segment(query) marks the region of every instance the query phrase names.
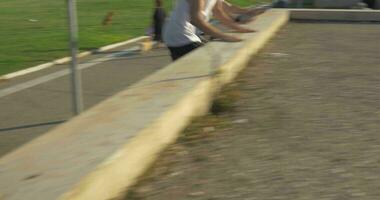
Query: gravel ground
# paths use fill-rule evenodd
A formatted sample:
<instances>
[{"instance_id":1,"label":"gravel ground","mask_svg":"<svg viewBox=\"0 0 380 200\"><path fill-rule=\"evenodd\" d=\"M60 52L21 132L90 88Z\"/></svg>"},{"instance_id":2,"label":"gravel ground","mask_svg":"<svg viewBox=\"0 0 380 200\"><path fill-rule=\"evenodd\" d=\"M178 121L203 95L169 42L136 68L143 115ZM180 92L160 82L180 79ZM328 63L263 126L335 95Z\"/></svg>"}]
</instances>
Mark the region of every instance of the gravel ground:
<instances>
[{"instance_id":1,"label":"gravel ground","mask_svg":"<svg viewBox=\"0 0 380 200\"><path fill-rule=\"evenodd\" d=\"M250 200L372 200L380 198L380 36L380 24L293 23L289 23L258 56L254 57L249 66L235 82L226 88L219 98L219 103L224 105L224 112L198 119L186 130L177 143L169 147L153 167L129 193L124 199L129 200L218 200L227 199Z\"/></svg>"}]
</instances>

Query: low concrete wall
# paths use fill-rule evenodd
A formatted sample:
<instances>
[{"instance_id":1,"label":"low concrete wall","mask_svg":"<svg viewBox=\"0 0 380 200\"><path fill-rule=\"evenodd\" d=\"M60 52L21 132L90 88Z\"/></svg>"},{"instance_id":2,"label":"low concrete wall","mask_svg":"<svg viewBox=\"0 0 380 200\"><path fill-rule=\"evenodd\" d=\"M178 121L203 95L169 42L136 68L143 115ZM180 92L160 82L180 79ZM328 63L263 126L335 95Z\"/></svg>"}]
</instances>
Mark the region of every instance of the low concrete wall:
<instances>
[{"instance_id":1,"label":"low concrete wall","mask_svg":"<svg viewBox=\"0 0 380 200\"><path fill-rule=\"evenodd\" d=\"M251 58L289 18L289 13L285 10L271 10L261 16L249 26L255 28L259 32L239 35L246 41L237 43L213 42L193 52L154 74L103 102L53 130L0 159L0 197L4 200L23 200L27 199L50 200L54 199L71 200L102 200L114 198L125 192L152 163L160 152L169 144L175 141L179 134L188 124L192 118L206 113L215 94L223 85L232 80Z\"/></svg>"},{"instance_id":2,"label":"low concrete wall","mask_svg":"<svg viewBox=\"0 0 380 200\"><path fill-rule=\"evenodd\" d=\"M290 18L293 20L309 20L332 21L336 21L357 22L380 22L380 11L376 10L351 10L329 9L291 9L289 10L291 13Z\"/></svg>"},{"instance_id":3,"label":"low concrete wall","mask_svg":"<svg viewBox=\"0 0 380 200\"><path fill-rule=\"evenodd\" d=\"M357 5L362 0L314 0L314 6L317 8L351 8Z\"/></svg>"}]
</instances>

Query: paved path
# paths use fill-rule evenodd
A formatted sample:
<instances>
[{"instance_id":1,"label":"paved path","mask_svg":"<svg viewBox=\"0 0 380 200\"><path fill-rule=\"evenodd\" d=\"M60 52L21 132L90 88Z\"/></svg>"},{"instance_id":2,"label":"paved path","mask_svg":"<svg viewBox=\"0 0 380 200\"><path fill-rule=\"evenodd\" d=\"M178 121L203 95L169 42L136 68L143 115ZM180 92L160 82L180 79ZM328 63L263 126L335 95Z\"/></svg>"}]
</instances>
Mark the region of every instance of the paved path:
<instances>
[{"instance_id":1,"label":"paved path","mask_svg":"<svg viewBox=\"0 0 380 200\"><path fill-rule=\"evenodd\" d=\"M72 114L70 85L71 83L67 64L54 67L0 83L0 157L15 148L46 132L55 126L71 118ZM83 75L84 104L86 109L94 105L167 65L171 62L168 52L165 48L157 49L141 54L135 51L136 47L132 45L127 45L105 53L101 53L84 58L80 61Z\"/></svg>"},{"instance_id":2,"label":"paved path","mask_svg":"<svg viewBox=\"0 0 380 200\"><path fill-rule=\"evenodd\" d=\"M234 96L239 98L232 104L235 110L216 116L210 116L203 118L189 127L177 144L171 146L138 186L133 189L126 199L153 200L183 199L202 200L335 200L371 200L378 199L380 195L380 75L380 44L380 24L321 24L291 23L284 28L259 56L254 58L249 66L235 84L221 96L227 96L225 103Z\"/></svg>"}]
</instances>

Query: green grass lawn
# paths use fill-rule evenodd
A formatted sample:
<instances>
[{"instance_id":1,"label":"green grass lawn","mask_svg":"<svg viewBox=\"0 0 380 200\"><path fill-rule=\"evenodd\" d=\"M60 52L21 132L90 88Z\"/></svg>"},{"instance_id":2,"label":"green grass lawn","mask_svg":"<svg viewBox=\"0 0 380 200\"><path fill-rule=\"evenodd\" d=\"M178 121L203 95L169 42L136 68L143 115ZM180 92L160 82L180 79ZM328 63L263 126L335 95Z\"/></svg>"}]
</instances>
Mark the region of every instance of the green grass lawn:
<instances>
[{"instance_id":1,"label":"green grass lawn","mask_svg":"<svg viewBox=\"0 0 380 200\"><path fill-rule=\"evenodd\" d=\"M54 59L69 55L68 50L68 38L66 4L66 0L0 0L0 17L2 26L0 30L0 75L8 73L50 61ZM81 50L85 50L94 49L109 44L122 41L145 34L145 31L151 22L151 18L153 6L153 0L78 0L79 44ZM266 0L231 0L230 2L243 6L264 2ZM112 23L106 26L102 26L102 21L107 12L114 11ZM168 13L172 5L172 0L164 0Z\"/></svg>"}]
</instances>

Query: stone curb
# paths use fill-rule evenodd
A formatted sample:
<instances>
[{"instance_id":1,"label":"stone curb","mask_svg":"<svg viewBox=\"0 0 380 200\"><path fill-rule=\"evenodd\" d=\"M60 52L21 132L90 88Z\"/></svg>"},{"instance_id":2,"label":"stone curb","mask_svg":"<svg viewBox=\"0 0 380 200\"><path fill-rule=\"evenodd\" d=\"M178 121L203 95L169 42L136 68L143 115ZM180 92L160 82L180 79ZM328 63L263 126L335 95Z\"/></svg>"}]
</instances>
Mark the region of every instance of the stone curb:
<instances>
[{"instance_id":1,"label":"stone curb","mask_svg":"<svg viewBox=\"0 0 380 200\"><path fill-rule=\"evenodd\" d=\"M109 199L117 197L131 186L136 183L138 179L152 164L162 150L175 141L183 129L190 123L192 118L203 115L207 113L214 97L224 85L234 80L238 73L245 68L247 64L251 59L283 25L287 23L289 18L287 11L281 11L284 13L278 17L269 29L255 37L255 39L246 41L247 45L237 51L233 57L216 71L213 76L207 78L201 82L189 93L178 102L174 107L170 109L157 120L135 136L132 141L127 144L115 154L116 156L109 159L109 162L113 162L112 167L110 166L104 168L100 167L84 180L72 191L64 195L62 200L102 199ZM204 51L199 50L194 52L178 63L189 63L197 57L204 55ZM120 171L126 168L134 170L125 174L123 178L115 176L114 171ZM106 175L109 175L107 179L114 181L105 187L103 180ZM100 188L111 188L108 191L98 192ZM114 185L122 185L118 190ZM172 119L176 119L176 124L172 123ZM107 196L112 193L116 195ZM121 157L126 156L124 160Z\"/></svg>"},{"instance_id":2,"label":"stone curb","mask_svg":"<svg viewBox=\"0 0 380 200\"><path fill-rule=\"evenodd\" d=\"M99 199L99 200L116 198L127 191L129 187L136 183L138 179L152 164L159 155L159 153L176 140L180 133L191 121L194 117L203 115L207 113L210 106L216 93L218 93L224 85L234 80L238 73L245 68L247 63L251 60L252 56L258 52L281 27L287 23L289 19L290 11L274 9L266 14L268 15L273 14L277 17L272 21L268 20L265 15L259 18L255 25L271 23L271 26L267 29L259 32L252 37L246 40L244 46L240 47L230 55L229 59L225 62L220 63L220 58L216 55L221 53L223 44L207 45L203 48L193 52L187 56L177 61L174 65L184 65L182 66L200 65L216 67L211 73L200 81L173 106L169 108L158 118L149 124L127 143L108 159L99 166L70 191L61 197L61 200L76 200ZM207 54L213 54L212 58L207 57ZM232 47L225 51L233 49Z\"/></svg>"},{"instance_id":3,"label":"stone curb","mask_svg":"<svg viewBox=\"0 0 380 200\"><path fill-rule=\"evenodd\" d=\"M51 67L55 65L63 64L67 63L71 61L71 57L66 57L58 59L57 59L47 63L42 64L22 70L14 72L1 76L0 77L0 81L4 80L8 80L17 77L24 75L44 69ZM141 42L145 40L147 40L151 37L145 36L141 36L136 38L135 38L125 41L105 46L101 47L100 48L93 51L88 51L82 52L78 54L77 55L78 58L82 58L92 54L100 52L104 52L121 46L133 43ZM144 45L144 49L141 50L145 51L150 50L152 47L148 45ZM149 42L142 42L144 43L148 43L149 45Z\"/></svg>"}]
</instances>

